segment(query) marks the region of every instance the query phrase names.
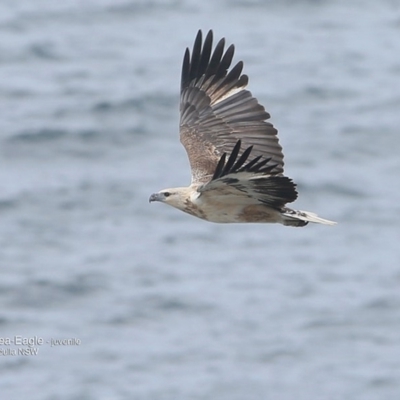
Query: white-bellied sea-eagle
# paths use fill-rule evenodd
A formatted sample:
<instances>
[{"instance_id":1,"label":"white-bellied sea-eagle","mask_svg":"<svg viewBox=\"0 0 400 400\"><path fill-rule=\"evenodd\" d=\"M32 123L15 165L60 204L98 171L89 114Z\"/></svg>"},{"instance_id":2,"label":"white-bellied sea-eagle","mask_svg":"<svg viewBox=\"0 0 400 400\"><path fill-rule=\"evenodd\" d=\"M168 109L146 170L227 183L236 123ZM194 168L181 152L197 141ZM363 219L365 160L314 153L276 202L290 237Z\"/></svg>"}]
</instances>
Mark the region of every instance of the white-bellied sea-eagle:
<instances>
[{"instance_id":1,"label":"white-bellied sea-eagle","mask_svg":"<svg viewBox=\"0 0 400 400\"><path fill-rule=\"evenodd\" d=\"M191 168L192 177L191 186L165 189L151 195L149 200L163 202L192 215L210 221L220 223L280 223L290 226L304 226L309 222L333 225L334 222L320 218L314 213L290 209L285 205L297 199L296 186L291 179L283 175L283 153L277 137L277 131L271 123L265 121L271 117L246 88L248 81L247 75L242 74L243 62L239 62L230 69L235 47L230 45L224 52L225 40L221 39L212 50L213 34L210 30L203 43L201 30L199 30L191 54L187 47L184 57L182 69L180 104L180 139L187 152Z\"/></svg>"}]
</instances>

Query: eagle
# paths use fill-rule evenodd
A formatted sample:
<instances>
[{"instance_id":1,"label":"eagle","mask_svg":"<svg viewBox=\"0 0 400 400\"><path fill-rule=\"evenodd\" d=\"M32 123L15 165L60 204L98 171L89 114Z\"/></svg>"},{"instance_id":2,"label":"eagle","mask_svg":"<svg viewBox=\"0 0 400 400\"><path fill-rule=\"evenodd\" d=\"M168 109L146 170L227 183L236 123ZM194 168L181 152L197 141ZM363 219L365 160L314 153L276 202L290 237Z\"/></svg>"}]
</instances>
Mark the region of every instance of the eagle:
<instances>
[{"instance_id":1,"label":"eagle","mask_svg":"<svg viewBox=\"0 0 400 400\"><path fill-rule=\"evenodd\" d=\"M210 30L203 41L202 31L198 30L192 51L187 48L184 55L181 78L180 105L180 140L186 150L189 160L192 178L190 186L165 189L151 195L149 201L157 201L167 204L196 217L215 223L280 223L286 226L304 227L309 222L332 225L336 222L320 218L314 213L296 210L286 207L287 203L293 202L298 196L295 183L283 174L284 168L282 148L278 141L277 130L268 120L271 116L246 88L249 80L247 75L242 74L243 62L239 60L234 67L230 69L234 53L234 45L230 45L225 51L225 38L220 39L213 50L213 31Z\"/></svg>"}]
</instances>

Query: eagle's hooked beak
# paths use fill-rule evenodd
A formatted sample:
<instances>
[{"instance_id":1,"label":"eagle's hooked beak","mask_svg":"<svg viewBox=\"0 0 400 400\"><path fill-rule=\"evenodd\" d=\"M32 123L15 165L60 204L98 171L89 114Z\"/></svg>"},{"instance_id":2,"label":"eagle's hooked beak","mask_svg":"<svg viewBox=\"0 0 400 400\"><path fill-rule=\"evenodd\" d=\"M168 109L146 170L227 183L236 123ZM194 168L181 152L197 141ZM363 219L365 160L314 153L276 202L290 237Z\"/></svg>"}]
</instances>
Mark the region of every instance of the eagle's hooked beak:
<instances>
[{"instance_id":1,"label":"eagle's hooked beak","mask_svg":"<svg viewBox=\"0 0 400 400\"><path fill-rule=\"evenodd\" d=\"M149 203L156 201L161 201L161 195L159 193L155 193L151 195L149 199Z\"/></svg>"}]
</instances>

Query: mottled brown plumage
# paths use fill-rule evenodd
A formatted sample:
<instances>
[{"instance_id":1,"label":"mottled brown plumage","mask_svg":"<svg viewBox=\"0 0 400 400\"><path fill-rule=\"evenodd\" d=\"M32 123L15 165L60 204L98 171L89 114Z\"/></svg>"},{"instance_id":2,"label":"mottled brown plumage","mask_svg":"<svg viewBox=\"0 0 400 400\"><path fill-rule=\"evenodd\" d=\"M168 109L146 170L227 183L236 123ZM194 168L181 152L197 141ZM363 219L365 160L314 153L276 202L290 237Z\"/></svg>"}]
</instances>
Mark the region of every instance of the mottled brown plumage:
<instances>
[{"instance_id":1,"label":"mottled brown plumage","mask_svg":"<svg viewBox=\"0 0 400 400\"><path fill-rule=\"evenodd\" d=\"M247 75L241 75L243 63L239 61L229 73L234 51L234 45L230 45L224 54L225 39L221 39L212 53L213 32L209 31L202 46L202 34L200 30L195 41L191 59L189 49L186 49L182 68L180 114L180 139L188 154L194 182L206 182L213 174L216 166L223 153L230 154L239 139L242 143L242 151L252 145L252 157L261 156L266 158L271 157L271 164L275 165L274 173L279 174L283 172L283 158L282 149L278 142L277 131L272 124L266 121L270 116L249 91L244 89L247 85L248 79Z\"/></svg>"},{"instance_id":2,"label":"mottled brown plumage","mask_svg":"<svg viewBox=\"0 0 400 400\"><path fill-rule=\"evenodd\" d=\"M230 69L234 53L234 45L229 46L225 51L225 39L221 39L213 49L213 32L209 31L204 41L199 30L191 53L187 48L184 56L181 79L180 126L180 139L187 152L192 172L192 181L190 187L166 189L152 195L149 201L162 201L190 214L209 221L226 223L233 222L277 222L293 226L303 226L310 222L334 224L308 212L292 210L284 206L297 198L296 185L288 178L283 175L283 153L277 137L277 131L271 123L266 121L271 117L246 88L248 81L247 75L242 74L243 62L239 62Z\"/></svg>"}]
</instances>

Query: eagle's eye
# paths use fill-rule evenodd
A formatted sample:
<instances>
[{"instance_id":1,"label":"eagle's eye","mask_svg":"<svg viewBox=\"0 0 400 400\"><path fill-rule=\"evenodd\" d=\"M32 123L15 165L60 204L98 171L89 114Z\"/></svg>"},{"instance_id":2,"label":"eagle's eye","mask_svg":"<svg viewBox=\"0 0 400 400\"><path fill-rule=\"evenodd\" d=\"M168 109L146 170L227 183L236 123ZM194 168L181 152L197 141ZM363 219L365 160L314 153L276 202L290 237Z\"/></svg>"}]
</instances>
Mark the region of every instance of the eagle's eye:
<instances>
[{"instance_id":1,"label":"eagle's eye","mask_svg":"<svg viewBox=\"0 0 400 400\"><path fill-rule=\"evenodd\" d=\"M167 197L171 196L170 195L170 193L168 192L164 192L164 196Z\"/></svg>"}]
</instances>

